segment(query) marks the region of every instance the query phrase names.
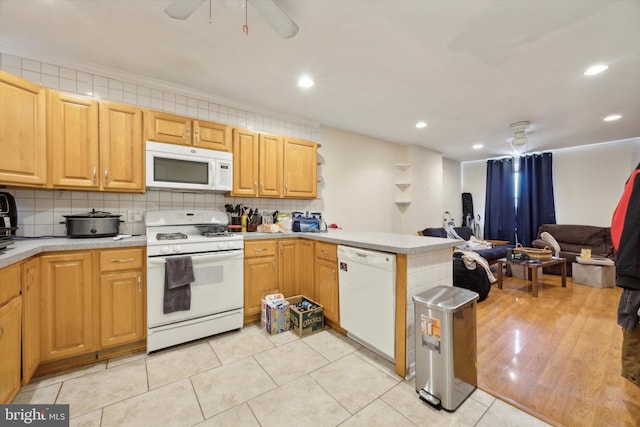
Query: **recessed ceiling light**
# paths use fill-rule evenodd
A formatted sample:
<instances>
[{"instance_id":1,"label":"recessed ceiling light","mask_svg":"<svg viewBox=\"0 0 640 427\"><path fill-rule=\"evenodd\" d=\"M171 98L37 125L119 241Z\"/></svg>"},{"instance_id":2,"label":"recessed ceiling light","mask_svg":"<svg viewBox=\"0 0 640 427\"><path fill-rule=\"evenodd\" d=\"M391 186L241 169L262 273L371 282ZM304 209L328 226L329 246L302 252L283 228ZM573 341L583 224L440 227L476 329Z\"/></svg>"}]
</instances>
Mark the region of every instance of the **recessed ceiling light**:
<instances>
[{"instance_id":1,"label":"recessed ceiling light","mask_svg":"<svg viewBox=\"0 0 640 427\"><path fill-rule=\"evenodd\" d=\"M306 76L302 76L298 81L298 85L303 88L309 88L313 86L314 84L314 82L310 77Z\"/></svg>"},{"instance_id":2,"label":"recessed ceiling light","mask_svg":"<svg viewBox=\"0 0 640 427\"><path fill-rule=\"evenodd\" d=\"M585 76L592 76L600 73L608 69L608 65L604 64L597 64L588 68L584 73Z\"/></svg>"},{"instance_id":3,"label":"recessed ceiling light","mask_svg":"<svg viewBox=\"0 0 640 427\"><path fill-rule=\"evenodd\" d=\"M483 148L483 144L475 144L471 147L475 150L478 150L482 148Z\"/></svg>"},{"instance_id":4,"label":"recessed ceiling light","mask_svg":"<svg viewBox=\"0 0 640 427\"><path fill-rule=\"evenodd\" d=\"M420 121L416 123L415 127L418 128L423 128L427 127L427 123L423 121Z\"/></svg>"},{"instance_id":5,"label":"recessed ceiling light","mask_svg":"<svg viewBox=\"0 0 640 427\"><path fill-rule=\"evenodd\" d=\"M604 118L603 120L608 122L617 120L621 118L622 116L619 114L613 114Z\"/></svg>"}]
</instances>

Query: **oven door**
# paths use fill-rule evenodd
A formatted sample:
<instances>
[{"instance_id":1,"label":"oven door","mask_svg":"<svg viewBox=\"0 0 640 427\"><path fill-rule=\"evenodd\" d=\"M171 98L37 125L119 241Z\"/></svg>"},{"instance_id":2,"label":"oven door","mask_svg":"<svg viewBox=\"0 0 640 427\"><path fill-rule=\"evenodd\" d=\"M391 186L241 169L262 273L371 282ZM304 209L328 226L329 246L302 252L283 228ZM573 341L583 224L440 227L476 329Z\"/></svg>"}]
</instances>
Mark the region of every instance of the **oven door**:
<instances>
[{"instance_id":1,"label":"oven door","mask_svg":"<svg viewBox=\"0 0 640 427\"><path fill-rule=\"evenodd\" d=\"M237 309L242 308L244 303L243 250L235 250L191 255L192 259L195 281L191 283L191 305L190 310L163 314L163 308L166 256L151 257L147 258L147 315L148 327L151 328ZM186 256L178 254L172 256Z\"/></svg>"}]
</instances>

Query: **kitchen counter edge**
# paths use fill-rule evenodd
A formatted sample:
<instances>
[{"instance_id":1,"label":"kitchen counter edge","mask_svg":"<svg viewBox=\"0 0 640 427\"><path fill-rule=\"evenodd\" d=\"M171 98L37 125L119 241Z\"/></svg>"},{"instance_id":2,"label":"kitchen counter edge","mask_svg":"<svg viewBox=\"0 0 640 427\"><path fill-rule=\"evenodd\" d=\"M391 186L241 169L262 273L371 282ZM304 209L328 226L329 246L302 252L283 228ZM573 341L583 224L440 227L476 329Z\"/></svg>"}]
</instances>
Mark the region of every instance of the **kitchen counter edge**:
<instances>
[{"instance_id":1,"label":"kitchen counter edge","mask_svg":"<svg viewBox=\"0 0 640 427\"><path fill-rule=\"evenodd\" d=\"M298 232L278 233L264 233L252 232L243 234L245 241L271 239L302 238L379 251L400 254L417 254L450 248L460 245L463 241L459 240L389 233L335 230L331 230L327 232L305 233Z\"/></svg>"},{"instance_id":2,"label":"kitchen counter edge","mask_svg":"<svg viewBox=\"0 0 640 427\"><path fill-rule=\"evenodd\" d=\"M113 240L113 237L79 239L61 238L51 238L35 239L15 240L13 245L6 248L3 253L0 253L0 268L6 267L31 257L45 252L66 251L89 249L104 249L126 247L146 246L146 236L134 236L132 237L119 240Z\"/></svg>"}]
</instances>

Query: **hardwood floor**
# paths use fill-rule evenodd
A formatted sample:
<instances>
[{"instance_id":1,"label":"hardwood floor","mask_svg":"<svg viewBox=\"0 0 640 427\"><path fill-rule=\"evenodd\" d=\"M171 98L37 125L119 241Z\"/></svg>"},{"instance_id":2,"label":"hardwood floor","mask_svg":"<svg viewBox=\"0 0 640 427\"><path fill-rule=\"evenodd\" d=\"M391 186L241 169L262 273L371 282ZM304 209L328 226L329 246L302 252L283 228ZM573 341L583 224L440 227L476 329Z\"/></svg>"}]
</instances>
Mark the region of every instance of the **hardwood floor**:
<instances>
[{"instance_id":1,"label":"hardwood floor","mask_svg":"<svg viewBox=\"0 0 640 427\"><path fill-rule=\"evenodd\" d=\"M620 354L622 339L621 329L616 323L616 310L621 290L617 288L598 288L575 284L568 277L567 288L560 287L560 276L545 275L537 298L531 297L531 287L528 281L506 277L502 289L493 286L487 299L477 305L478 365L478 386L483 390L513 404L553 425L572 427L597 426L640 426L640 389L620 376Z\"/></svg>"}]
</instances>

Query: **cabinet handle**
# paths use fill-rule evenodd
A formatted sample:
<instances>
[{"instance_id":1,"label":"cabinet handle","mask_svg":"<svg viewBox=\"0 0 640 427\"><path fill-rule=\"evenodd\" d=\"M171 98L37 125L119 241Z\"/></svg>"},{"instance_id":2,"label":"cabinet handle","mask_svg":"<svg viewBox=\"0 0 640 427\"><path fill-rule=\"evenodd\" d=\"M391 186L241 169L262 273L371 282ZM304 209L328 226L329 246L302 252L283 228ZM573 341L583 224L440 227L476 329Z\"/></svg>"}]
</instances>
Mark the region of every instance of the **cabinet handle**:
<instances>
[{"instance_id":1,"label":"cabinet handle","mask_svg":"<svg viewBox=\"0 0 640 427\"><path fill-rule=\"evenodd\" d=\"M0 340L2 340L4 333L4 329L1 325L0 327Z\"/></svg>"},{"instance_id":2,"label":"cabinet handle","mask_svg":"<svg viewBox=\"0 0 640 427\"><path fill-rule=\"evenodd\" d=\"M288 184L285 184L285 195L288 194Z\"/></svg>"},{"instance_id":3,"label":"cabinet handle","mask_svg":"<svg viewBox=\"0 0 640 427\"><path fill-rule=\"evenodd\" d=\"M258 191L258 188L257 181L254 181L254 191L257 195Z\"/></svg>"},{"instance_id":4,"label":"cabinet handle","mask_svg":"<svg viewBox=\"0 0 640 427\"><path fill-rule=\"evenodd\" d=\"M333 269L334 279L334 281L337 281L336 269Z\"/></svg>"},{"instance_id":5,"label":"cabinet handle","mask_svg":"<svg viewBox=\"0 0 640 427\"><path fill-rule=\"evenodd\" d=\"M194 145L198 145L199 141L199 133L197 127L194 131Z\"/></svg>"},{"instance_id":6,"label":"cabinet handle","mask_svg":"<svg viewBox=\"0 0 640 427\"><path fill-rule=\"evenodd\" d=\"M279 250L280 254L282 254L283 248L282 244L280 242L279 245Z\"/></svg>"},{"instance_id":7,"label":"cabinet handle","mask_svg":"<svg viewBox=\"0 0 640 427\"><path fill-rule=\"evenodd\" d=\"M97 169L94 165L92 174L93 178L93 184L97 184Z\"/></svg>"},{"instance_id":8,"label":"cabinet handle","mask_svg":"<svg viewBox=\"0 0 640 427\"><path fill-rule=\"evenodd\" d=\"M132 262L136 259L132 258L129 258L125 259L114 259L109 262L113 263L121 263Z\"/></svg>"},{"instance_id":9,"label":"cabinet handle","mask_svg":"<svg viewBox=\"0 0 640 427\"><path fill-rule=\"evenodd\" d=\"M141 276L139 275L137 279L138 285L138 292L141 293Z\"/></svg>"},{"instance_id":10,"label":"cabinet handle","mask_svg":"<svg viewBox=\"0 0 640 427\"><path fill-rule=\"evenodd\" d=\"M190 142L191 138L191 129L189 125L187 125L186 130L187 142Z\"/></svg>"},{"instance_id":11,"label":"cabinet handle","mask_svg":"<svg viewBox=\"0 0 640 427\"><path fill-rule=\"evenodd\" d=\"M109 173L108 169L109 168L105 169L104 173L105 179L104 177L105 185L105 186L109 185Z\"/></svg>"},{"instance_id":12,"label":"cabinet handle","mask_svg":"<svg viewBox=\"0 0 640 427\"><path fill-rule=\"evenodd\" d=\"M254 252L259 252L266 251L266 248L254 248Z\"/></svg>"},{"instance_id":13,"label":"cabinet handle","mask_svg":"<svg viewBox=\"0 0 640 427\"><path fill-rule=\"evenodd\" d=\"M260 184L260 190L263 194L264 192L264 182L261 181Z\"/></svg>"},{"instance_id":14,"label":"cabinet handle","mask_svg":"<svg viewBox=\"0 0 640 427\"><path fill-rule=\"evenodd\" d=\"M275 271L275 261L272 261L272 271L276 272Z\"/></svg>"},{"instance_id":15,"label":"cabinet handle","mask_svg":"<svg viewBox=\"0 0 640 427\"><path fill-rule=\"evenodd\" d=\"M329 253L328 250L321 249L323 250L320 251L324 254L328 254Z\"/></svg>"}]
</instances>

